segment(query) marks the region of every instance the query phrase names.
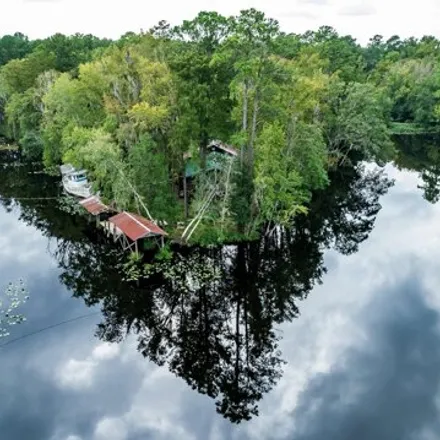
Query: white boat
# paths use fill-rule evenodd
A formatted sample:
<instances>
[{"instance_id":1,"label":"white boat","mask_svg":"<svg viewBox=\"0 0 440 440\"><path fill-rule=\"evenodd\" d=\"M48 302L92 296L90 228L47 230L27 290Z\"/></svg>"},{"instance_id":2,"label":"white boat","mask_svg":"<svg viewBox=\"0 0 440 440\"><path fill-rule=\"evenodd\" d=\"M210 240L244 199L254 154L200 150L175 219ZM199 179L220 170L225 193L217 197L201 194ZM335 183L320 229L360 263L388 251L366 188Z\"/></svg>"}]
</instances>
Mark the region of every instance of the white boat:
<instances>
[{"instance_id":1,"label":"white boat","mask_svg":"<svg viewBox=\"0 0 440 440\"><path fill-rule=\"evenodd\" d=\"M72 165L68 164L66 165L62 165L60 168L62 176L62 183L65 191L70 194L82 198L87 198L93 195L92 188L91 184L88 181L87 176L85 170L76 170Z\"/></svg>"}]
</instances>

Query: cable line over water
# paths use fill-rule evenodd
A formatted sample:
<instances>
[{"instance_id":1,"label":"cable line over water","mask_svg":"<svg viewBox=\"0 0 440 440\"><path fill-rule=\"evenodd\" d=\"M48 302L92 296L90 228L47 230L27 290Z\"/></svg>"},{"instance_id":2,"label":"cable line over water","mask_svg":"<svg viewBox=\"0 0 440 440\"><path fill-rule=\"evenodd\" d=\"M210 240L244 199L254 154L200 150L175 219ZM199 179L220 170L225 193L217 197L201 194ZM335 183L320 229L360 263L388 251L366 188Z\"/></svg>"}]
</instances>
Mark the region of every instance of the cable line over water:
<instances>
[{"instance_id":1,"label":"cable line over water","mask_svg":"<svg viewBox=\"0 0 440 440\"><path fill-rule=\"evenodd\" d=\"M79 316L68 320L63 321L59 323L51 325L22 336L15 339L13 339L3 344L0 344L0 349L27 338L60 326L71 323L90 317L95 316L100 314L102 312L94 312L88 314Z\"/></svg>"}]
</instances>

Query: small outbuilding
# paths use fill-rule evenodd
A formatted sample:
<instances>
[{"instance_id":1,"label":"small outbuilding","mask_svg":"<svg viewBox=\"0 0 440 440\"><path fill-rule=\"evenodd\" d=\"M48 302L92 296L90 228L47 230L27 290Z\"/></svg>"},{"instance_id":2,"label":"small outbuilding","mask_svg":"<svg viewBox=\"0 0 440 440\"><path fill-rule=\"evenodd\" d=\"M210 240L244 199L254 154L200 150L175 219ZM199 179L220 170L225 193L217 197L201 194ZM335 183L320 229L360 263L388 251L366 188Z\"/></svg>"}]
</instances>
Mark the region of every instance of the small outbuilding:
<instances>
[{"instance_id":1,"label":"small outbuilding","mask_svg":"<svg viewBox=\"0 0 440 440\"><path fill-rule=\"evenodd\" d=\"M163 238L169 235L153 222L139 215L124 211L114 216L109 218L106 223L106 227L113 236L115 240L121 242L124 250L130 249L138 252L138 242L143 239L148 238L160 239L163 244Z\"/></svg>"}]
</instances>

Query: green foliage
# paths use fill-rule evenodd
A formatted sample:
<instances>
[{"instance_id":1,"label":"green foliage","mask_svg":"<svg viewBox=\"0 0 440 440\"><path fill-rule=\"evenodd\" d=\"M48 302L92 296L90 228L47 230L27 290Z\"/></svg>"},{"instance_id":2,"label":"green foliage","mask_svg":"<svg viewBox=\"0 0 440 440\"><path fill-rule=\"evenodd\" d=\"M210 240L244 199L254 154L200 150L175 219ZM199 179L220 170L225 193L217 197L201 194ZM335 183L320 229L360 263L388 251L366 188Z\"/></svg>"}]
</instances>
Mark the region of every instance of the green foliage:
<instances>
[{"instance_id":1,"label":"green foliage","mask_svg":"<svg viewBox=\"0 0 440 440\"><path fill-rule=\"evenodd\" d=\"M69 74L65 73L58 78L43 99L45 122L50 122L63 128L68 123L73 123L78 126L83 127L90 127L97 126L103 123L104 118L102 92L97 84L92 87L88 87L87 80L82 77L87 75L84 71L78 80L71 78Z\"/></svg>"},{"instance_id":2,"label":"green foliage","mask_svg":"<svg viewBox=\"0 0 440 440\"><path fill-rule=\"evenodd\" d=\"M13 35L5 35L0 38L0 66L7 64L10 61L16 59L20 59L26 56L32 51L33 45L26 36L18 32Z\"/></svg>"},{"instance_id":3,"label":"green foliage","mask_svg":"<svg viewBox=\"0 0 440 440\"><path fill-rule=\"evenodd\" d=\"M34 161L41 161L43 154L43 144L40 133L35 131L31 131L29 130L19 139L19 143L22 149L22 152L27 160Z\"/></svg>"},{"instance_id":4,"label":"green foliage","mask_svg":"<svg viewBox=\"0 0 440 440\"><path fill-rule=\"evenodd\" d=\"M228 19L214 12L201 12L194 20L185 22L173 30L173 34L177 40L169 48L167 60L176 78L177 102L177 109L179 117L177 130L173 134L179 136L174 142L186 142L188 146L193 143L199 146L202 154L211 138L227 138L232 128L230 117L231 103L229 91L229 85L232 79L231 65L225 60L214 62L217 58L217 54L221 49L224 40L227 36L231 24Z\"/></svg>"},{"instance_id":5,"label":"green foliage","mask_svg":"<svg viewBox=\"0 0 440 440\"><path fill-rule=\"evenodd\" d=\"M129 203L130 192L123 178L126 172L125 165L121 159L121 150L114 142L109 134L100 129L94 129L89 134L90 137L88 142L80 145L75 149L71 151L69 157L74 164L81 168L85 168L90 172L90 176L95 185L96 189L100 189L103 196L109 200L118 200L123 210Z\"/></svg>"},{"instance_id":6,"label":"green foliage","mask_svg":"<svg viewBox=\"0 0 440 440\"><path fill-rule=\"evenodd\" d=\"M302 35L282 34L277 21L254 9L248 9L231 18L206 11L172 29L167 22L161 22L147 33L128 33L114 43L88 35L57 35L33 43L21 34L0 38L0 128L2 135L19 144L26 158L43 161L47 168L55 169L64 161L87 169L96 191L119 208L140 212L184 232L183 240L207 243L254 235L263 230L272 231L278 225L288 224L295 215L305 213L313 192L329 185L328 168L332 164L363 159L382 161L392 153L390 134L396 122L416 125L435 132L440 123L440 97L439 42L433 37L402 40L395 35L386 41L380 36L374 36L364 49L352 37L340 35L328 25ZM214 161L209 142L216 139L232 143L238 152ZM187 180L187 205L183 201L183 180L188 160L198 165L198 173Z\"/></svg>"},{"instance_id":7,"label":"green foliage","mask_svg":"<svg viewBox=\"0 0 440 440\"><path fill-rule=\"evenodd\" d=\"M392 103L391 116L396 122L407 122L422 125L428 128L438 124L440 115L439 111L440 105L440 69L437 61L430 57L419 59L410 59L400 60L388 66L386 72L382 74L380 83L390 98Z\"/></svg>"},{"instance_id":8,"label":"green foliage","mask_svg":"<svg viewBox=\"0 0 440 440\"><path fill-rule=\"evenodd\" d=\"M40 50L53 54L55 60L54 67L57 71L64 72L70 71L77 68L81 64L92 60L94 51L100 48L104 48L109 46L111 42L108 40L102 40L92 35L86 35L76 34L72 36L67 36L60 34L56 34L42 41L39 47Z\"/></svg>"},{"instance_id":9,"label":"green foliage","mask_svg":"<svg viewBox=\"0 0 440 440\"><path fill-rule=\"evenodd\" d=\"M229 241L233 241L233 236L231 231L227 231L227 235L211 223L206 221L200 225L196 231L191 237L191 243L206 247L217 245L223 243L225 240L225 234Z\"/></svg>"},{"instance_id":10,"label":"green foliage","mask_svg":"<svg viewBox=\"0 0 440 440\"><path fill-rule=\"evenodd\" d=\"M424 126L409 122L392 122L390 125L390 132L394 135L415 135L419 134L438 133L440 128L432 127L432 128Z\"/></svg>"},{"instance_id":11,"label":"green foliage","mask_svg":"<svg viewBox=\"0 0 440 440\"><path fill-rule=\"evenodd\" d=\"M161 248L155 256L155 260L160 261L168 261L172 259L173 257L173 252L170 247L171 246L167 245Z\"/></svg>"},{"instance_id":12,"label":"green foliage","mask_svg":"<svg viewBox=\"0 0 440 440\"><path fill-rule=\"evenodd\" d=\"M135 252L131 252L128 256L126 262L122 266L122 270L124 274L124 281L138 281L140 278L143 272L142 262L142 258L140 254Z\"/></svg>"},{"instance_id":13,"label":"green foliage","mask_svg":"<svg viewBox=\"0 0 440 440\"><path fill-rule=\"evenodd\" d=\"M254 186L253 177L250 171L247 167L240 167L233 175L232 180L235 190L231 198L230 204L231 211L234 217L234 219L240 231L242 232L246 231L248 225L250 225L252 221L252 215Z\"/></svg>"},{"instance_id":14,"label":"green foliage","mask_svg":"<svg viewBox=\"0 0 440 440\"><path fill-rule=\"evenodd\" d=\"M385 109L378 91L370 84L351 83L346 86L342 84L335 84L333 100L331 106L332 115L326 128L332 151L339 150L345 154L356 150L368 158L386 158L392 148L389 132L386 121Z\"/></svg>"},{"instance_id":15,"label":"green foliage","mask_svg":"<svg viewBox=\"0 0 440 440\"><path fill-rule=\"evenodd\" d=\"M15 93L20 93L24 92L35 85L35 82L39 75L46 71L51 70L55 64L55 59L52 54L42 51L35 51L28 55L26 58L13 60L0 68L0 92L9 96Z\"/></svg>"},{"instance_id":16,"label":"green foliage","mask_svg":"<svg viewBox=\"0 0 440 440\"><path fill-rule=\"evenodd\" d=\"M39 132L41 121L41 112L36 104L35 93L35 89L31 88L23 93L14 93L8 101L5 107L5 113L9 128L8 133L11 138L19 142L26 156L32 159L41 159L42 153L42 144Z\"/></svg>"},{"instance_id":17,"label":"green foliage","mask_svg":"<svg viewBox=\"0 0 440 440\"><path fill-rule=\"evenodd\" d=\"M166 158L164 154L158 147L151 137L145 136L138 144L134 145L129 154L128 163L130 169L129 178L143 198L156 219L172 221L176 219L178 203L173 192L173 186L168 171Z\"/></svg>"},{"instance_id":18,"label":"green foliage","mask_svg":"<svg viewBox=\"0 0 440 440\"><path fill-rule=\"evenodd\" d=\"M299 122L294 126L292 135L284 157L288 157L292 162L292 166L298 173L301 177L305 187L311 190L323 189L329 182L327 171L328 158L327 147L324 140L322 130L315 125Z\"/></svg>"},{"instance_id":19,"label":"green foliage","mask_svg":"<svg viewBox=\"0 0 440 440\"><path fill-rule=\"evenodd\" d=\"M84 216L86 213L85 209L79 204L77 199L73 197L68 195L64 195L59 198L58 203L58 208L62 211L72 215L80 215Z\"/></svg>"},{"instance_id":20,"label":"green foliage","mask_svg":"<svg viewBox=\"0 0 440 440\"><path fill-rule=\"evenodd\" d=\"M361 47L351 36L339 36L335 30L328 26L321 26L317 32L307 32L304 36L307 43L312 45L322 59L328 59L327 73L336 74L345 82L362 80L364 65L364 60Z\"/></svg>"},{"instance_id":21,"label":"green foliage","mask_svg":"<svg viewBox=\"0 0 440 440\"><path fill-rule=\"evenodd\" d=\"M255 196L261 222L270 222L283 225L288 223L295 215L306 212L305 203L308 199L307 190L304 186L302 177L297 168L303 159L295 157L295 148L288 145L286 136L280 124L274 123L265 126L258 142L256 165L255 190Z\"/></svg>"}]
</instances>

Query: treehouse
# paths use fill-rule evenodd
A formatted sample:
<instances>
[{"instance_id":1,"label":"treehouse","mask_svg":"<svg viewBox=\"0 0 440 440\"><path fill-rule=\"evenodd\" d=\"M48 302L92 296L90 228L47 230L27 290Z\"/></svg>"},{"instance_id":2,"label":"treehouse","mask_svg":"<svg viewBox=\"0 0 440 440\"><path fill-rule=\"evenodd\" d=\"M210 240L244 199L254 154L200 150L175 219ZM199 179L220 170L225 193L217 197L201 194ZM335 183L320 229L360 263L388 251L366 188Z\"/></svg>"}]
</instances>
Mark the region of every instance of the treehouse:
<instances>
[{"instance_id":1,"label":"treehouse","mask_svg":"<svg viewBox=\"0 0 440 440\"><path fill-rule=\"evenodd\" d=\"M238 151L233 147L225 144L218 140L213 140L207 147L206 163L205 164L204 172L208 174L214 174L218 172L222 172L231 162L230 161L235 159L238 155ZM185 172L182 180L183 184L179 192L184 199L185 209L185 216L188 217L188 199L192 191L194 178L198 176L203 171L200 163L193 159L190 154L186 156Z\"/></svg>"},{"instance_id":2,"label":"treehouse","mask_svg":"<svg viewBox=\"0 0 440 440\"><path fill-rule=\"evenodd\" d=\"M228 163L228 159L235 159L238 155L238 151L233 147L225 144L220 141L213 141L208 145L207 150L206 163L205 172L214 172L223 170L226 163ZM197 176L201 172L201 168L197 161L193 160L190 155L187 158L185 169L185 179L191 179Z\"/></svg>"}]
</instances>

